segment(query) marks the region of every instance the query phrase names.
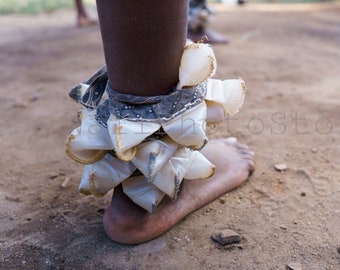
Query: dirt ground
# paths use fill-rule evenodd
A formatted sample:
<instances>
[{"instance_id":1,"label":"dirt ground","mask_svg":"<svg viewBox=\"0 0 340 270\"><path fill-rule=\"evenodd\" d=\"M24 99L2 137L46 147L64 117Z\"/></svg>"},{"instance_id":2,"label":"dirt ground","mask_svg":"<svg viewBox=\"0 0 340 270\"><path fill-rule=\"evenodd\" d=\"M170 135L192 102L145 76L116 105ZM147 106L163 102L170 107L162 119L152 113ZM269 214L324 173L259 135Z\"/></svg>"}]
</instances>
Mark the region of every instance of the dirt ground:
<instances>
[{"instance_id":1,"label":"dirt ground","mask_svg":"<svg viewBox=\"0 0 340 270\"><path fill-rule=\"evenodd\" d=\"M340 246L340 98L340 4L327 4L312 5L259 5L251 4L241 7L212 6L216 12L212 19L212 29L222 32L231 40L229 45L213 45L219 67L215 77L221 79L242 77L246 81L249 92L243 109L237 116L230 118L212 136L235 136L256 153L256 171L243 186L190 215L166 234L150 242L134 246L120 245L109 240L102 227L102 217L111 195L98 199L79 194L77 190L83 167L66 157L64 146L66 135L77 126L77 110L81 107L68 97L69 89L95 71L104 63L99 27L77 29L74 25L75 21L73 10L35 16L0 16L0 110L1 114L0 123L0 269L244 269L286 269L288 264L295 269L340 269L340 254L336 251ZM241 235L242 242L229 246L221 246L210 239L215 229L231 228ZM283 172L276 171L272 165L285 163L289 168Z\"/></svg>"}]
</instances>

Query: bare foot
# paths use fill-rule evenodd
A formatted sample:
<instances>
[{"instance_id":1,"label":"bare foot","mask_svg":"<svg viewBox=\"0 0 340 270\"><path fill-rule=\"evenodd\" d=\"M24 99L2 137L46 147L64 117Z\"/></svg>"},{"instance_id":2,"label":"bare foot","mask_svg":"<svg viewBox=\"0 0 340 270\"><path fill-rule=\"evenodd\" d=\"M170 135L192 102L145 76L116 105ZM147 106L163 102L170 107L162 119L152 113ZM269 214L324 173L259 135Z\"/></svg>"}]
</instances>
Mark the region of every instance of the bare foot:
<instances>
[{"instance_id":1,"label":"bare foot","mask_svg":"<svg viewBox=\"0 0 340 270\"><path fill-rule=\"evenodd\" d=\"M98 21L87 17L78 17L77 20L76 24L79 28L83 27L87 27L95 25L99 24L98 23Z\"/></svg>"},{"instance_id":2,"label":"bare foot","mask_svg":"<svg viewBox=\"0 0 340 270\"><path fill-rule=\"evenodd\" d=\"M196 210L211 202L227 192L239 186L246 181L250 173L254 170L253 155L246 146L238 143L235 138L230 138L226 139L216 139L209 142L202 152L212 163L216 165L216 172L211 178L204 180L183 180L181 190L175 201L164 199L154 214L150 214L145 210L133 203L122 191L121 187L117 187L114 192L111 203L104 213L104 227L106 232L111 239L117 242L125 244L137 244L151 240L163 234L169 230L186 216Z\"/></svg>"}]
</instances>

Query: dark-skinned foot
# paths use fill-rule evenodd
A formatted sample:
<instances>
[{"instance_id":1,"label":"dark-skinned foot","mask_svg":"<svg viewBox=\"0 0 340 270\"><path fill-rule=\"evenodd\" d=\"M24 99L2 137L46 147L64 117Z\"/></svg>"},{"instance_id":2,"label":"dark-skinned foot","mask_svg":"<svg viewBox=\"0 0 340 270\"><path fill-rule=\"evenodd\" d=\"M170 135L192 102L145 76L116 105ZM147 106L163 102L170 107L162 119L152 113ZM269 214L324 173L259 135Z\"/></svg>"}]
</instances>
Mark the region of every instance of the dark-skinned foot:
<instances>
[{"instance_id":1,"label":"dark-skinned foot","mask_svg":"<svg viewBox=\"0 0 340 270\"><path fill-rule=\"evenodd\" d=\"M123 192L120 186L115 189L111 203L106 210L104 216L104 228L109 237L114 241L124 244L137 244L151 240L165 233L189 214L211 202L229 191L236 188L246 181L249 175L254 169L253 153L249 151L247 147L237 142L236 138L229 138L225 139L216 139L209 141L205 148L201 152L217 167L214 175L208 179L202 180L183 180L181 189L176 200L164 199L160 204L155 213L151 214L132 202Z\"/></svg>"}]
</instances>

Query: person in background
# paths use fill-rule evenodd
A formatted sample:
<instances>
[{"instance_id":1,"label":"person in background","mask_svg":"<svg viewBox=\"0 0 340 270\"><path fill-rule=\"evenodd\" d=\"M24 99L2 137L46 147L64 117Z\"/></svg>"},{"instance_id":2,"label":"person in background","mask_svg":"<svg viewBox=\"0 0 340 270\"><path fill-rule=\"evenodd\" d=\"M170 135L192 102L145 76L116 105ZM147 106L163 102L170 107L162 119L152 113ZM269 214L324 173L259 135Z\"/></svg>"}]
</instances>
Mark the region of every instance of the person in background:
<instances>
[{"instance_id":1,"label":"person in background","mask_svg":"<svg viewBox=\"0 0 340 270\"><path fill-rule=\"evenodd\" d=\"M209 21L212 14L212 11L207 7L206 0L190 0L189 7L189 14L187 34L188 34L188 38L195 42L216 43L229 43L228 39L223 35L210 29L209 28Z\"/></svg>"},{"instance_id":2,"label":"person in background","mask_svg":"<svg viewBox=\"0 0 340 270\"><path fill-rule=\"evenodd\" d=\"M76 22L76 26L79 27L85 27L94 25L98 24L98 21L94 19L91 18L88 14L84 5L83 0L75 0L75 4L77 15Z\"/></svg>"}]
</instances>

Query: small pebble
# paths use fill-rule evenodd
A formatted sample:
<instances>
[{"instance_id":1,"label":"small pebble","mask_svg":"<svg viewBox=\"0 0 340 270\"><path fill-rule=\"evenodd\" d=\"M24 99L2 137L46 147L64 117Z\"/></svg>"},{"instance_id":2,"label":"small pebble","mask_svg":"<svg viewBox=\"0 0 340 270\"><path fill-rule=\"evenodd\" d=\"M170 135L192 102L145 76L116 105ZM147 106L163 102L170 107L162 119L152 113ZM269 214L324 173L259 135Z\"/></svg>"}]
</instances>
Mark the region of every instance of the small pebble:
<instances>
[{"instance_id":1,"label":"small pebble","mask_svg":"<svg viewBox=\"0 0 340 270\"><path fill-rule=\"evenodd\" d=\"M97 210L97 213L102 214L106 213L105 212L105 209L103 208L101 208Z\"/></svg>"},{"instance_id":2,"label":"small pebble","mask_svg":"<svg viewBox=\"0 0 340 270\"><path fill-rule=\"evenodd\" d=\"M30 101L33 102L35 102L39 100L40 98L38 95L34 95L30 97Z\"/></svg>"},{"instance_id":3,"label":"small pebble","mask_svg":"<svg viewBox=\"0 0 340 270\"><path fill-rule=\"evenodd\" d=\"M14 202L20 202L21 201L19 197L15 197L5 196L5 198L7 201Z\"/></svg>"},{"instance_id":4,"label":"small pebble","mask_svg":"<svg viewBox=\"0 0 340 270\"><path fill-rule=\"evenodd\" d=\"M337 251L340 255L340 245L337 249Z\"/></svg>"},{"instance_id":5,"label":"small pebble","mask_svg":"<svg viewBox=\"0 0 340 270\"><path fill-rule=\"evenodd\" d=\"M71 178L69 177L65 177L64 181L61 183L61 187L64 188L68 187L70 184Z\"/></svg>"},{"instance_id":6,"label":"small pebble","mask_svg":"<svg viewBox=\"0 0 340 270\"><path fill-rule=\"evenodd\" d=\"M181 239L177 237L173 237L173 240L176 242L180 242L181 240Z\"/></svg>"},{"instance_id":7,"label":"small pebble","mask_svg":"<svg viewBox=\"0 0 340 270\"><path fill-rule=\"evenodd\" d=\"M226 202L226 200L222 198L220 198L219 201L221 204L225 204Z\"/></svg>"},{"instance_id":8,"label":"small pebble","mask_svg":"<svg viewBox=\"0 0 340 270\"><path fill-rule=\"evenodd\" d=\"M215 231L212 235L212 239L216 241L220 244L224 246L224 245L235 244L233 243L238 243L242 240L241 239L240 235L232 230L228 229L222 229L224 230L219 230Z\"/></svg>"},{"instance_id":9,"label":"small pebble","mask_svg":"<svg viewBox=\"0 0 340 270\"><path fill-rule=\"evenodd\" d=\"M314 149L311 149L312 154L313 153L317 153L317 149L316 148L312 148Z\"/></svg>"},{"instance_id":10,"label":"small pebble","mask_svg":"<svg viewBox=\"0 0 340 270\"><path fill-rule=\"evenodd\" d=\"M17 108L24 109L28 107L28 104L24 102L16 102L12 104L12 105L13 108Z\"/></svg>"},{"instance_id":11,"label":"small pebble","mask_svg":"<svg viewBox=\"0 0 340 270\"><path fill-rule=\"evenodd\" d=\"M305 192L301 192L300 196L301 195L303 197L307 196L306 195L306 193Z\"/></svg>"},{"instance_id":12,"label":"small pebble","mask_svg":"<svg viewBox=\"0 0 340 270\"><path fill-rule=\"evenodd\" d=\"M293 263L289 263L287 266L289 270L302 270L301 264L298 262L291 262Z\"/></svg>"},{"instance_id":13,"label":"small pebble","mask_svg":"<svg viewBox=\"0 0 340 270\"><path fill-rule=\"evenodd\" d=\"M53 174L55 175L50 175L49 178L50 179L52 180L57 178L59 175L57 174Z\"/></svg>"},{"instance_id":14,"label":"small pebble","mask_svg":"<svg viewBox=\"0 0 340 270\"><path fill-rule=\"evenodd\" d=\"M278 164L275 164L274 167L276 170L281 172L287 170L288 168L288 166L286 164L282 163Z\"/></svg>"},{"instance_id":15,"label":"small pebble","mask_svg":"<svg viewBox=\"0 0 340 270\"><path fill-rule=\"evenodd\" d=\"M281 228L279 229L286 230L287 230L287 227L283 225L278 226Z\"/></svg>"}]
</instances>

